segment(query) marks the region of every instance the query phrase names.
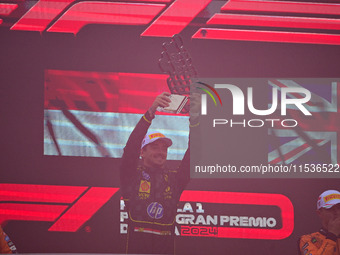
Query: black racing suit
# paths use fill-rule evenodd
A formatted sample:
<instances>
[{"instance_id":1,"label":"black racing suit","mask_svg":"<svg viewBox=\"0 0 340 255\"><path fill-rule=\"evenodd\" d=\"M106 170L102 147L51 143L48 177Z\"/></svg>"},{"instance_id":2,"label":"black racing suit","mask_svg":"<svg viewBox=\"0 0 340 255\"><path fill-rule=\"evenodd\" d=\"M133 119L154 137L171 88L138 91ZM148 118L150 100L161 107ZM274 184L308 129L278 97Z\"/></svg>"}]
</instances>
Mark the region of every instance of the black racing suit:
<instances>
[{"instance_id":1,"label":"black racing suit","mask_svg":"<svg viewBox=\"0 0 340 255\"><path fill-rule=\"evenodd\" d=\"M147 168L141 165L138 165L142 141L147 132L153 118L147 112L140 120L131 134L125 147L120 171L122 192L129 216L128 238L127 242L126 253L133 253L164 254L174 254L174 227L177 205L181 194L190 177L190 153L188 148L180 165L177 170L171 170L164 168Z\"/></svg>"}]
</instances>

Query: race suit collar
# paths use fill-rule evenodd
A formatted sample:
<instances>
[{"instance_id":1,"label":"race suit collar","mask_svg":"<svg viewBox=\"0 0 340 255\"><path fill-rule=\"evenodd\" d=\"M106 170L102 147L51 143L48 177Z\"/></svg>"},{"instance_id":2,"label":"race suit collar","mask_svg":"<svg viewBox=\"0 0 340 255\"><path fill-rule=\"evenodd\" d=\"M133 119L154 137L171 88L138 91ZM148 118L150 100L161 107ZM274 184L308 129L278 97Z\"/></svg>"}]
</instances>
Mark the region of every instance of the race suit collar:
<instances>
[{"instance_id":1,"label":"race suit collar","mask_svg":"<svg viewBox=\"0 0 340 255\"><path fill-rule=\"evenodd\" d=\"M320 233L325 236L327 237L332 236L334 237L332 238L340 238L340 235L338 236L335 235L330 232L326 229L325 228L321 228L319 231L319 233Z\"/></svg>"},{"instance_id":2,"label":"race suit collar","mask_svg":"<svg viewBox=\"0 0 340 255\"><path fill-rule=\"evenodd\" d=\"M167 172L167 169L165 167L159 168L161 167L147 167L143 165L142 164L139 168L140 170L154 174L152 173L162 173Z\"/></svg>"}]
</instances>

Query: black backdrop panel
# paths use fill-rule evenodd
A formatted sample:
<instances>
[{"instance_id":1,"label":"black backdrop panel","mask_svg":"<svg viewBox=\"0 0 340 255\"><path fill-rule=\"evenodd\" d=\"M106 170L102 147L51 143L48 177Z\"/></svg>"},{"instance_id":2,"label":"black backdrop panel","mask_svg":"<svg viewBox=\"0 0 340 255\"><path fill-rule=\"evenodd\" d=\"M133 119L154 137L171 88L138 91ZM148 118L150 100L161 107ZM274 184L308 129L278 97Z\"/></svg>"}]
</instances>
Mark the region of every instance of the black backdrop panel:
<instances>
[{"instance_id":1,"label":"black backdrop panel","mask_svg":"<svg viewBox=\"0 0 340 255\"><path fill-rule=\"evenodd\" d=\"M119 158L63 157L43 155L44 81L44 72L51 69L64 70L110 72L145 73L160 74L157 63L161 50L161 44L167 39L151 37L149 38L139 37L144 28L136 27L102 26L87 26L75 36L61 33L10 31L6 28L0 29L1 83L0 93L1 139L1 183L15 185L41 185L65 187L105 188L119 188ZM190 39L194 29L189 27L182 32L184 44L191 53L196 67L201 77L290 77L327 78L339 76L338 58L340 51L338 46L324 45L206 40ZM254 179L192 180L186 190L279 194L286 196L292 203L294 210L294 230L288 237L280 240L236 238L226 238L182 236L176 238L176 248L179 254L205 254L212 252L219 254L296 254L297 238L302 234L318 230L320 224L316 214L316 201L319 194L326 189L339 189L340 179ZM118 189L76 232L48 231L55 221L27 220L11 220L3 222L4 228L15 243L19 251L24 253L59 252L86 253L124 253L125 234L121 234L120 209L120 193ZM273 208L234 206L215 207L203 203L203 208L211 214L226 215L233 213L256 214L267 210L278 219L278 227L280 227L280 213L277 207ZM73 202L51 202L47 204L70 207ZM16 205L15 201L3 198L0 205L4 205L6 201ZM175 165L179 162L170 162Z\"/></svg>"}]
</instances>

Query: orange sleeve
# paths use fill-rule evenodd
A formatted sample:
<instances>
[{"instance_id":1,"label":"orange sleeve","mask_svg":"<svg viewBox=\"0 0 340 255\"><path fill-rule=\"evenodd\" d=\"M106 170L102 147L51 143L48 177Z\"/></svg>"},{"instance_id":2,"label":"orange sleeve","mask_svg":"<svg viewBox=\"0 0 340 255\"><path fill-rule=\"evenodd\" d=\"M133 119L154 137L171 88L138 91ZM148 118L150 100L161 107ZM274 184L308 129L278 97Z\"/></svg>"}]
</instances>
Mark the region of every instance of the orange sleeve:
<instances>
[{"instance_id":1,"label":"orange sleeve","mask_svg":"<svg viewBox=\"0 0 340 255\"><path fill-rule=\"evenodd\" d=\"M2 229L0 226L0 253L3 254L11 254L12 252L9 246L8 245L6 238L10 239L8 237Z\"/></svg>"},{"instance_id":2,"label":"orange sleeve","mask_svg":"<svg viewBox=\"0 0 340 255\"><path fill-rule=\"evenodd\" d=\"M339 254L336 249L336 242L330 239L324 238L322 242L321 243L317 241L313 235L305 235L300 238L299 244L300 254L303 255L337 255Z\"/></svg>"}]
</instances>

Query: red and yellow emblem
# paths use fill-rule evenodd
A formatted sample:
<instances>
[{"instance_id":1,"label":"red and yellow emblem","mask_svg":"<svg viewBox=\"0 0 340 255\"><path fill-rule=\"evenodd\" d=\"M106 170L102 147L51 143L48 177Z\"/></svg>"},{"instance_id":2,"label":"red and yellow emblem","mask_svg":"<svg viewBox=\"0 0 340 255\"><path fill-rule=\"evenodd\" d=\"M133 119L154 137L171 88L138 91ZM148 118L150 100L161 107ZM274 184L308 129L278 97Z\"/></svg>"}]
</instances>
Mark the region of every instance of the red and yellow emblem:
<instances>
[{"instance_id":1,"label":"red and yellow emblem","mask_svg":"<svg viewBox=\"0 0 340 255\"><path fill-rule=\"evenodd\" d=\"M139 192L150 193L150 191L151 183L145 180L141 180L139 190Z\"/></svg>"}]
</instances>

